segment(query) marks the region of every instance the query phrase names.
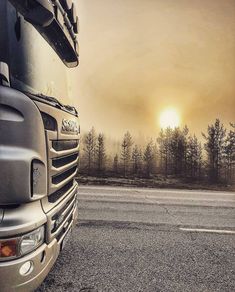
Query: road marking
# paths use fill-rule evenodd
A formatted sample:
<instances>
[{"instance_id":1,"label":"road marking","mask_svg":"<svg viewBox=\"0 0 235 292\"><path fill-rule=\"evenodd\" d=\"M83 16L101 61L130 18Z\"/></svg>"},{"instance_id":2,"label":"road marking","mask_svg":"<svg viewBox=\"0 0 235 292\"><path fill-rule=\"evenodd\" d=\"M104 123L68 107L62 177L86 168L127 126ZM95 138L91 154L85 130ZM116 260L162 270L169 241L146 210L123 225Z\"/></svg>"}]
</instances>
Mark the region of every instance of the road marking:
<instances>
[{"instance_id":1,"label":"road marking","mask_svg":"<svg viewBox=\"0 0 235 292\"><path fill-rule=\"evenodd\" d=\"M205 229L189 228L178 228L182 231L189 232L194 232L209 233L225 234L230 234L235 235L235 231L231 230L221 230L209 229Z\"/></svg>"},{"instance_id":2,"label":"road marking","mask_svg":"<svg viewBox=\"0 0 235 292\"><path fill-rule=\"evenodd\" d=\"M182 193L187 194L195 194L195 193L199 195L213 195L218 196L222 195L231 196L235 196L235 192L225 191L221 191L201 190L197 190L177 189L170 189L158 188L154 188L128 187L130 188L122 187L116 187L100 186L88 185L90 186L81 185L80 184L79 189L87 190L92 189L90 190L96 189L96 191L100 191L105 190L103 191L111 190L109 191L136 192L147 192L154 193L152 192L159 193L182 194Z\"/></svg>"},{"instance_id":3,"label":"road marking","mask_svg":"<svg viewBox=\"0 0 235 292\"><path fill-rule=\"evenodd\" d=\"M231 202L235 203L235 200L224 199L220 199L204 198L181 197L172 197L168 196L160 197L151 196L147 196L146 199L155 199L159 200L157 199L164 200L177 200L175 201L179 200L192 201L203 201L214 202L212 201L219 202Z\"/></svg>"},{"instance_id":4,"label":"road marking","mask_svg":"<svg viewBox=\"0 0 235 292\"><path fill-rule=\"evenodd\" d=\"M139 195L134 194L128 195L130 194L124 194L104 193L106 194L98 193L91 193L79 191L79 193L78 193L80 197L83 196L99 198L110 198L114 197L119 198L141 198L144 200L152 199L159 200L176 200L191 201L199 201L218 202L226 202L235 203L235 199L212 198L192 197L186 197L180 196L176 197L167 195L159 196L150 195L138 194Z\"/></svg>"}]
</instances>

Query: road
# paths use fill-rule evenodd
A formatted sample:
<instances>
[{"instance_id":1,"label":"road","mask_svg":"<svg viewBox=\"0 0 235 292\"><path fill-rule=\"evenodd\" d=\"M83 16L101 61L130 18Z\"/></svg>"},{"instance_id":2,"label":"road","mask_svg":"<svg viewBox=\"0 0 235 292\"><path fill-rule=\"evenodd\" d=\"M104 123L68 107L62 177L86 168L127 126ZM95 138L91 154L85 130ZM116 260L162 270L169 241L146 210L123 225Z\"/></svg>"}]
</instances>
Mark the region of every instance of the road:
<instances>
[{"instance_id":1,"label":"road","mask_svg":"<svg viewBox=\"0 0 235 292\"><path fill-rule=\"evenodd\" d=\"M235 193L197 191L148 189L109 187L82 186L79 192L79 222L73 233L70 241L63 251L53 269L38 291L66 291L101 292L106 291L129 292L135 291L152 292L169 291L208 292L213 291L230 292L235 291Z\"/></svg>"}]
</instances>

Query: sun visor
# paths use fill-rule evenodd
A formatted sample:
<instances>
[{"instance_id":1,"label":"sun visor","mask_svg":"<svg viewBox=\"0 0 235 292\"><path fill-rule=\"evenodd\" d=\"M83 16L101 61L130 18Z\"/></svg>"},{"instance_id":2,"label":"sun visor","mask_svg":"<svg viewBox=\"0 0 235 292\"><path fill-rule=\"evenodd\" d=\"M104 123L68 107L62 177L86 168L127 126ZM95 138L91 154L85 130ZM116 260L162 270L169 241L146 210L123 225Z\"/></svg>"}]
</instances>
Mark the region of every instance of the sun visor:
<instances>
[{"instance_id":1,"label":"sun visor","mask_svg":"<svg viewBox=\"0 0 235 292\"><path fill-rule=\"evenodd\" d=\"M79 49L77 40L75 34L71 31L70 31L56 19L54 19L52 23L49 26L45 27L35 27L47 41L50 45L56 52L67 67L75 67L78 65L79 61Z\"/></svg>"},{"instance_id":2,"label":"sun visor","mask_svg":"<svg viewBox=\"0 0 235 292\"><path fill-rule=\"evenodd\" d=\"M49 1L47 0L31 0L27 1L21 0L10 0L19 13L23 15L24 19L33 25L45 39L55 51L67 67L76 67L79 62L79 48L76 35L79 29L78 26L78 19L75 5L72 1L54 0Z\"/></svg>"}]
</instances>

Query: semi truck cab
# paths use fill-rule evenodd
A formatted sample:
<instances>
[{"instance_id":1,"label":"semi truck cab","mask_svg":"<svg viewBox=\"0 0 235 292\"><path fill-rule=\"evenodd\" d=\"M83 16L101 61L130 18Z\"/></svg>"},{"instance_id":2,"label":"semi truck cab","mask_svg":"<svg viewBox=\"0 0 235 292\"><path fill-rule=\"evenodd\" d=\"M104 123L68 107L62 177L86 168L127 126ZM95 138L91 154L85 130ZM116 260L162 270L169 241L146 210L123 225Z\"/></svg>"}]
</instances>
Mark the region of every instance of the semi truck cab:
<instances>
[{"instance_id":1,"label":"semi truck cab","mask_svg":"<svg viewBox=\"0 0 235 292\"><path fill-rule=\"evenodd\" d=\"M0 7L0 291L33 291L40 285L51 269L69 236L77 218L77 185L75 178L77 171L79 155L79 141L80 129L78 112L72 105L72 100L68 93L68 81L70 74L79 63L77 35L78 31L78 21L75 2L67 0L0 0Z\"/></svg>"}]
</instances>

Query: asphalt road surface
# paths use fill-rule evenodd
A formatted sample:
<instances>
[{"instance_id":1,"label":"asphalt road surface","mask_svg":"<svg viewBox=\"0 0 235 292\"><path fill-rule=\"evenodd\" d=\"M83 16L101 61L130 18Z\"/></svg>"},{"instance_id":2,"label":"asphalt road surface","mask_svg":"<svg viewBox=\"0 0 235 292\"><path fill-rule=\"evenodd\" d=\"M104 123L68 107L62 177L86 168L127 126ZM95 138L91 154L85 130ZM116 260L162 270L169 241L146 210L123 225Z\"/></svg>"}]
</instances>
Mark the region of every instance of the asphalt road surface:
<instances>
[{"instance_id":1,"label":"asphalt road surface","mask_svg":"<svg viewBox=\"0 0 235 292\"><path fill-rule=\"evenodd\" d=\"M80 188L79 197L79 221L71 237L51 272L37 291L71 291L96 292L109 291L126 292L137 291L150 292L154 291L215 292L235 291L235 193L199 191L171 190L88 186Z\"/></svg>"}]
</instances>

